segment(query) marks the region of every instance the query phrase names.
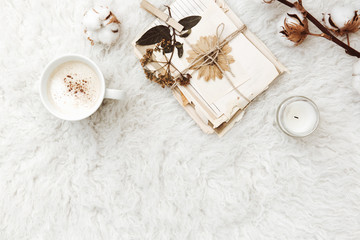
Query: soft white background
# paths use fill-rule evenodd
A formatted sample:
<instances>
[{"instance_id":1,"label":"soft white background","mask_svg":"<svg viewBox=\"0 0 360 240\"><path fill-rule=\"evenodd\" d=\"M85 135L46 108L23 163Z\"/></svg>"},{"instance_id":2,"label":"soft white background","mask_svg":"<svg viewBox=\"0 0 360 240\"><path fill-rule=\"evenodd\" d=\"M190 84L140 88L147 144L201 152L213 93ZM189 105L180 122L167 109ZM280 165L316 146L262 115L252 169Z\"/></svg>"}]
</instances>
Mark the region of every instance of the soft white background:
<instances>
[{"instance_id":1,"label":"soft white background","mask_svg":"<svg viewBox=\"0 0 360 240\"><path fill-rule=\"evenodd\" d=\"M360 96L351 86L352 65L356 59L346 55L342 49L323 39L311 38L298 48L284 48L276 37L276 24L287 8L280 4L265 5L259 0L228 0L229 5L289 69L290 73L283 76L264 94L252 104L242 122L223 138L204 135L169 92L146 80L130 43L154 18L139 7L139 1L115 0L109 4L122 23L120 41L109 50L89 46L82 33L81 21L84 11L93 5L93 1L51 0L0 0L0 234L0 239L253 239L360 239ZM65 53L80 53L96 61L104 72L109 87L125 89L129 98L124 102L106 100L100 110L89 119L79 122L66 122L56 119L47 112L40 101L38 91L39 77L43 68L52 59ZM276 108L283 99L294 95L304 95L314 100L321 110L321 123L317 132L306 139L293 139L280 132L274 121ZM336 1L318 0L304 0L304 4L316 17L321 18L321 13L337 3L348 3L360 8L357 0ZM360 32L352 40L360 50ZM153 1L158 7L164 1Z\"/></svg>"}]
</instances>

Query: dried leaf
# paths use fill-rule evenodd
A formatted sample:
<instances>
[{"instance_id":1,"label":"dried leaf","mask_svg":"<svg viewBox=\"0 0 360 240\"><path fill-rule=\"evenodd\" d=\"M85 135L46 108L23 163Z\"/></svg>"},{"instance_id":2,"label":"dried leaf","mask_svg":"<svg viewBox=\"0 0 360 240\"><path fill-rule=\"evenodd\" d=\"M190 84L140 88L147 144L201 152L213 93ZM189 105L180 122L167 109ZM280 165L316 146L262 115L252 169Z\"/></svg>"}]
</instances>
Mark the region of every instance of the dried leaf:
<instances>
[{"instance_id":1,"label":"dried leaf","mask_svg":"<svg viewBox=\"0 0 360 240\"><path fill-rule=\"evenodd\" d=\"M184 26L183 30L188 30L192 28L198 24L201 19L201 16L188 16L190 17L186 17L180 20L179 23Z\"/></svg>"},{"instance_id":2,"label":"dried leaf","mask_svg":"<svg viewBox=\"0 0 360 240\"><path fill-rule=\"evenodd\" d=\"M184 33L179 36L182 38L186 38L191 34L192 30L190 29Z\"/></svg>"},{"instance_id":3,"label":"dried leaf","mask_svg":"<svg viewBox=\"0 0 360 240\"><path fill-rule=\"evenodd\" d=\"M178 51L178 56L180 59L183 55L184 51L183 45L179 46L181 47L176 47Z\"/></svg>"},{"instance_id":4,"label":"dried leaf","mask_svg":"<svg viewBox=\"0 0 360 240\"><path fill-rule=\"evenodd\" d=\"M158 25L160 26L156 26L150 29L144 34L142 36L136 43L137 45L141 45L142 46L155 44L160 42L164 39L168 41L169 40L171 39L170 28L166 26L162 25Z\"/></svg>"}]
</instances>

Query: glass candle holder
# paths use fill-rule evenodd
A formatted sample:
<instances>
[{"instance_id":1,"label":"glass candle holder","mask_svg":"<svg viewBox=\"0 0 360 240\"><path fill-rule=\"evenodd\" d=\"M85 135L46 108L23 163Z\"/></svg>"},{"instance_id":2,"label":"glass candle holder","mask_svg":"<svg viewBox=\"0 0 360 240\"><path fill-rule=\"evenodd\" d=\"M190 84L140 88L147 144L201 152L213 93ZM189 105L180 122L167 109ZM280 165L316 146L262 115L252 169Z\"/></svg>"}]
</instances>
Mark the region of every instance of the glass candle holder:
<instances>
[{"instance_id":1,"label":"glass candle holder","mask_svg":"<svg viewBox=\"0 0 360 240\"><path fill-rule=\"evenodd\" d=\"M308 98L300 96L294 96L296 97L291 97L283 101L280 105L277 110L276 119L279 126L282 131L288 135L294 137L305 137L313 133L317 128L319 124L320 118L320 114L317 105L313 101Z\"/></svg>"}]
</instances>

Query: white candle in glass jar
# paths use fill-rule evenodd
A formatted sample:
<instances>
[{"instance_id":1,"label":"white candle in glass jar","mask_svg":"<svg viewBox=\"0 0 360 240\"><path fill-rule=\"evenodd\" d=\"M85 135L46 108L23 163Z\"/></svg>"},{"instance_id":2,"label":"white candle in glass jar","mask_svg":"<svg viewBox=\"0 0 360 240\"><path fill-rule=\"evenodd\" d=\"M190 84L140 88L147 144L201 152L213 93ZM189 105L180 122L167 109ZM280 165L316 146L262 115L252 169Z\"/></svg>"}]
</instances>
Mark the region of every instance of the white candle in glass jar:
<instances>
[{"instance_id":1,"label":"white candle in glass jar","mask_svg":"<svg viewBox=\"0 0 360 240\"><path fill-rule=\"evenodd\" d=\"M314 102L307 98L303 97L291 97L283 102L280 106L277 113L277 120L280 127L285 133L291 136L298 137L304 137L309 135L315 131L318 125L319 121L319 112L317 107Z\"/></svg>"}]
</instances>

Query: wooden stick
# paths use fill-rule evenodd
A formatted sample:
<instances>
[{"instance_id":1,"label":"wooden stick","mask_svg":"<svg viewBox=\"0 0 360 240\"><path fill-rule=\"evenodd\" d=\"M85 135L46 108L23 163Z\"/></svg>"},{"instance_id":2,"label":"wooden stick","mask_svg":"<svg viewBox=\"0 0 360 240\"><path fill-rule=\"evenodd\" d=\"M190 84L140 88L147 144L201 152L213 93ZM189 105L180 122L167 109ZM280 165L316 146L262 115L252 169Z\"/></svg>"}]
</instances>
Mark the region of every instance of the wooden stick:
<instances>
[{"instance_id":1,"label":"wooden stick","mask_svg":"<svg viewBox=\"0 0 360 240\"><path fill-rule=\"evenodd\" d=\"M148 12L152 14L172 27L177 31L180 32L185 28L174 19L160 10L158 9L149 2L146 0L142 0L141 5L141 7L148 11Z\"/></svg>"}]
</instances>

